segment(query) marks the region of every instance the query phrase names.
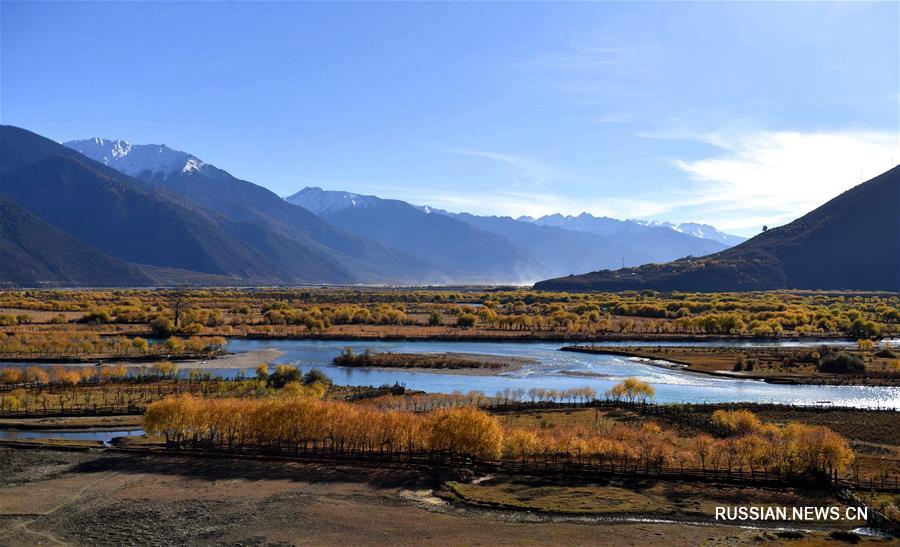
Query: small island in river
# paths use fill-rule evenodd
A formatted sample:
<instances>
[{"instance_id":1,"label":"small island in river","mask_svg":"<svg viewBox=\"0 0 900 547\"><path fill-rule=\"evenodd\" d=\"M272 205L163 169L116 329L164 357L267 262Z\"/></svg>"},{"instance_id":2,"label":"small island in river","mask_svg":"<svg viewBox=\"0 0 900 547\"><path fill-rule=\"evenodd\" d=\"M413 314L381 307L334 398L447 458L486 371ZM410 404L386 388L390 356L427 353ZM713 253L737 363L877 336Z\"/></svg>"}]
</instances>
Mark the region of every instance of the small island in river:
<instances>
[{"instance_id":1,"label":"small island in river","mask_svg":"<svg viewBox=\"0 0 900 547\"><path fill-rule=\"evenodd\" d=\"M370 352L356 353L350 348L346 348L333 361L333 365L346 367L387 368L413 369L430 372L451 372L465 374L479 374L505 372L517 370L526 364L537 363L535 359L521 357L480 354L443 352L439 353L412 353Z\"/></svg>"}]
</instances>

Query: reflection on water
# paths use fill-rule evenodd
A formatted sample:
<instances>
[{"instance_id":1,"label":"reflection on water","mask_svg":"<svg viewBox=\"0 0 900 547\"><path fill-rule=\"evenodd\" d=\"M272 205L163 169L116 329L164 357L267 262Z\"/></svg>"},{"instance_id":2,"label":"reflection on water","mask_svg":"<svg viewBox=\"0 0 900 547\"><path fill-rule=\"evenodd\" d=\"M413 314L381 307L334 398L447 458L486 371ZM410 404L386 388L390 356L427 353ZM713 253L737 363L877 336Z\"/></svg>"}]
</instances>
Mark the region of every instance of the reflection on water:
<instances>
[{"instance_id":1,"label":"reflection on water","mask_svg":"<svg viewBox=\"0 0 900 547\"><path fill-rule=\"evenodd\" d=\"M144 434L143 429L117 430L94 431L76 430L26 430L0 429L0 440L6 440L11 441L33 439L50 439L83 440L101 441L105 443L110 442L112 438L120 437L139 436Z\"/></svg>"}]
</instances>

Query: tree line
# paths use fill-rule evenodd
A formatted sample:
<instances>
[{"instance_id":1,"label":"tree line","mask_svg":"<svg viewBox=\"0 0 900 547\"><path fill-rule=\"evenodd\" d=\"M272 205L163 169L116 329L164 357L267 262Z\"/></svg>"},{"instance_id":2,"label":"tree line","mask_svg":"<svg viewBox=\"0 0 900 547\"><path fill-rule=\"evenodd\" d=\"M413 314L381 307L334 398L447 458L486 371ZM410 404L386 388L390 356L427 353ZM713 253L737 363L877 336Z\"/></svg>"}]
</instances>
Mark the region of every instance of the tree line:
<instances>
[{"instance_id":1,"label":"tree line","mask_svg":"<svg viewBox=\"0 0 900 547\"><path fill-rule=\"evenodd\" d=\"M635 426L604 419L591 426L548 429L503 426L497 417L475 407L444 408L425 412L380 409L374 406L295 395L286 395L261 399L200 399L189 396L170 398L150 404L144 422L148 434L163 436L168 444L218 450L252 450L396 456L402 458L438 452L455 457L486 461L506 460L539 466L541 462L564 460L617 472L639 471L649 473L677 469L785 474L807 473L837 475L852 462L855 456L846 439L824 427L793 423L783 426L764 424L741 415L719 414L716 419L726 433L718 438L705 433L683 438L651 421Z\"/></svg>"}]
</instances>

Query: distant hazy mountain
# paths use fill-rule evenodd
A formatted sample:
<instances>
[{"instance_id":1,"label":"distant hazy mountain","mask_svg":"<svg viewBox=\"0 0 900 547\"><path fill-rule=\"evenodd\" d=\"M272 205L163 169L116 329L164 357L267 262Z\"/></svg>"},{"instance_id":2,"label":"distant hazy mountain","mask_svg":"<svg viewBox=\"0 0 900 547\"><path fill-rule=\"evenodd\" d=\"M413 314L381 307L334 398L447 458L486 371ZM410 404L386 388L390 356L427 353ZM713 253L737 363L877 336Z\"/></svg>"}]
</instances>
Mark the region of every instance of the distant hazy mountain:
<instances>
[{"instance_id":1,"label":"distant hazy mountain","mask_svg":"<svg viewBox=\"0 0 900 547\"><path fill-rule=\"evenodd\" d=\"M643 266L615 271L602 271L547 280L536 284L535 288L545 290L601 290L646 289L696 291L731 291L781 289L843 289L900 291L900 166L857 186L789 224L769 230L737 246L706 257L678 260L667 264Z\"/></svg>"},{"instance_id":2,"label":"distant hazy mountain","mask_svg":"<svg viewBox=\"0 0 900 547\"><path fill-rule=\"evenodd\" d=\"M148 183L181 195L234 221L241 222L248 237L267 237L281 260L291 260L290 251L279 239L271 237L272 232L292 241L308 250L297 255L296 260L312 264L332 265L346 273L338 276L321 278L322 282L415 282L438 281L440 276L417 258L379 244L366 234L354 235L343 229L339 229L308 210L288 203L266 188L240 179L187 153L174 150L164 145L135 145L125 141L95 138L69 142L65 145L109 166ZM253 230L262 231L254 236Z\"/></svg>"},{"instance_id":3,"label":"distant hazy mountain","mask_svg":"<svg viewBox=\"0 0 900 547\"><path fill-rule=\"evenodd\" d=\"M747 238L735 235L727 234L710 225L690 222L686 223L675 224L665 221L644 221L636 220L636 222L649 226L660 226L695 237L719 242L730 247L744 242Z\"/></svg>"},{"instance_id":4,"label":"distant hazy mountain","mask_svg":"<svg viewBox=\"0 0 900 547\"><path fill-rule=\"evenodd\" d=\"M285 199L320 215L329 222L419 257L439 267L453 277L470 274L482 279L495 279L504 272L515 272L514 281L536 276L552 276L590 269L611 268L655 262L662 262L688 255L703 255L726 248L726 244L682 232L692 226L649 225L638 222L595 217L585 214L580 217L547 216L540 219L480 216L463 213L453 213L425 206L416 206L405 202L340 191L329 191L316 187L308 187ZM710 237L725 236L713 228L697 225L697 231L705 229Z\"/></svg>"},{"instance_id":5,"label":"distant hazy mountain","mask_svg":"<svg viewBox=\"0 0 900 547\"><path fill-rule=\"evenodd\" d=\"M639 265L650 261L650 257L639 252L592 233L571 231L551 226L544 226L515 220L509 217L481 216L445 213L480 229L503 237L526 249L542 266L541 271L552 272L548 275L562 275L587 269L620 267L624 263L628 265Z\"/></svg>"},{"instance_id":6,"label":"distant hazy mountain","mask_svg":"<svg viewBox=\"0 0 900 547\"><path fill-rule=\"evenodd\" d=\"M34 287L47 286L120 286L124 285L141 286L150 285L153 281L137 267L109 256L94 248L64 233L19 205L4 195L0 194L0 286L6 285Z\"/></svg>"},{"instance_id":7,"label":"distant hazy mountain","mask_svg":"<svg viewBox=\"0 0 900 547\"><path fill-rule=\"evenodd\" d=\"M519 282L539 278L543 270L540 264L521 246L497 235L477 228L469 224L442 214L432 214L402 201L308 187L285 199L290 202L315 212L330 223L417 257L434 266L442 273L446 281L479 283L498 282Z\"/></svg>"},{"instance_id":8,"label":"distant hazy mountain","mask_svg":"<svg viewBox=\"0 0 900 547\"><path fill-rule=\"evenodd\" d=\"M587 213L583 213L577 216L564 216L560 214L548 215L540 218L520 217L520 220L531 222L540 225L553 226L573 231L593 233L626 247L638 250L649 258L648 262L665 262L688 256L701 256L726 249L728 245L719 240L699 237L686 232L680 229L676 230L669 224L653 224L630 220L620 220L607 217L596 217Z\"/></svg>"},{"instance_id":9,"label":"distant hazy mountain","mask_svg":"<svg viewBox=\"0 0 900 547\"><path fill-rule=\"evenodd\" d=\"M557 213L538 218L526 216L519 217L518 220L544 225L562 227L572 230L591 232L606 236L612 235L629 225L636 224L648 227L655 227L664 228L698 238L712 240L728 246L736 245L748 239L743 237L725 233L710 225L690 222L678 224L666 221L622 220L606 217L596 217L587 213L582 213L577 216L565 216Z\"/></svg>"}]
</instances>

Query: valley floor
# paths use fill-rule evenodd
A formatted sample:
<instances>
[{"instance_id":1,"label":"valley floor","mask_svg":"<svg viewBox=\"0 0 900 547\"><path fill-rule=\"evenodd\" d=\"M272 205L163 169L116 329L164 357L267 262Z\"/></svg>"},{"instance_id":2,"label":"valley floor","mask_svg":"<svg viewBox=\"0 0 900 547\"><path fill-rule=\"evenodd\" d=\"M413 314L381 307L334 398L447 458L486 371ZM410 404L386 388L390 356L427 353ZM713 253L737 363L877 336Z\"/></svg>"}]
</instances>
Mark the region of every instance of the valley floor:
<instances>
[{"instance_id":1,"label":"valley floor","mask_svg":"<svg viewBox=\"0 0 900 547\"><path fill-rule=\"evenodd\" d=\"M100 545L236 544L245 545L343 544L509 544L720 545L742 543L776 543L786 539L775 528L753 529L713 523L612 522L588 519L541 518L530 513L481 509L450 504L429 494L449 477L428 476L419 470L348 467L288 462L132 454L109 451L66 451L0 448L0 545L67 544ZM825 531L805 532L793 544L834 544Z\"/></svg>"}]
</instances>

